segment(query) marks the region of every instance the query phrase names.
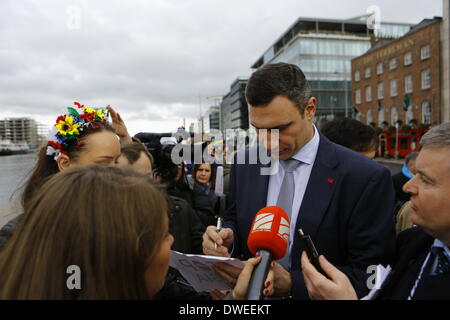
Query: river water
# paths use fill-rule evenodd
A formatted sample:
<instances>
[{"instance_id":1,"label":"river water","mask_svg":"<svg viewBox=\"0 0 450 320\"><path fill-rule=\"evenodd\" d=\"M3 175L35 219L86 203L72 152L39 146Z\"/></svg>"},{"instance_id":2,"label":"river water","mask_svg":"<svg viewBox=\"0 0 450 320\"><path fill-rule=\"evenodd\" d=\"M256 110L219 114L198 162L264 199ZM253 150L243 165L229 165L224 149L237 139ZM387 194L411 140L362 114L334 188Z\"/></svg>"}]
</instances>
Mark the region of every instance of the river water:
<instances>
[{"instance_id":1,"label":"river water","mask_svg":"<svg viewBox=\"0 0 450 320\"><path fill-rule=\"evenodd\" d=\"M8 207L20 200L21 190L18 190L24 183L35 163L35 153L22 155L0 156L0 208Z\"/></svg>"},{"instance_id":2,"label":"river water","mask_svg":"<svg viewBox=\"0 0 450 320\"><path fill-rule=\"evenodd\" d=\"M7 207L17 202L20 198L21 190L17 190L23 185L35 162L35 154L33 154L6 156L0 156L0 209ZM401 164L396 163L380 162L389 169L393 174L401 170Z\"/></svg>"}]
</instances>

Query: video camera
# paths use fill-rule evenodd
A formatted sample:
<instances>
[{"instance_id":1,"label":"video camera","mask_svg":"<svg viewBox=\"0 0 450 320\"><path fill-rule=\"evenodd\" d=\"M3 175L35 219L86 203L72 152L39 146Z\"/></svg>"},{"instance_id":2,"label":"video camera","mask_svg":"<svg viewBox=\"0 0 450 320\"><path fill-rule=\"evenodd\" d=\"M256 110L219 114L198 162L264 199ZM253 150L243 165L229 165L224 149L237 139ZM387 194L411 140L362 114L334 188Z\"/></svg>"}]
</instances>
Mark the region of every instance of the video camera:
<instances>
[{"instance_id":1,"label":"video camera","mask_svg":"<svg viewBox=\"0 0 450 320\"><path fill-rule=\"evenodd\" d=\"M136 134L135 137L139 139L147 148L154 158L154 171L156 175L160 176L165 183L174 182L178 172L178 164L173 161L172 153L175 147L180 145L183 140L187 140L194 137L194 134L186 131L184 127L179 127L176 133L154 133L144 132ZM201 142L200 146L198 144L184 145L178 155L184 159L194 159L194 153L200 148L202 153L208 144L207 142ZM181 172L182 176L179 178L185 177L184 168L184 162L181 163L182 168ZM187 150L188 154L184 154Z\"/></svg>"}]
</instances>

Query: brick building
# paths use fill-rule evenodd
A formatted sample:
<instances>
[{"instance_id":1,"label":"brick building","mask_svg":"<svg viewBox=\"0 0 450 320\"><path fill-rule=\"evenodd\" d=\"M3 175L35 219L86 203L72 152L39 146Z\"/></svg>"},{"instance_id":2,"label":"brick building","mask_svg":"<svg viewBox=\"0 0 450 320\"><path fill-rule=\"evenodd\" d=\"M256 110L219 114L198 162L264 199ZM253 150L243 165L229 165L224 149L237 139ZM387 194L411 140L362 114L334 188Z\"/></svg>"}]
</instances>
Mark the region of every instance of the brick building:
<instances>
[{"instance_id":1,"label":"brick building","mask_svg":"<svg viewBox=\"0 0 450 320\"><path fill-rule=\"evenodd\" d=\"M394 126L399 119L403 124L417 125L424 124L429 125L441 123L441 91L441 74L440 69L441 63L440 32L442 19L436 17L432 19L426 19L414 27L402 37L396 40L381 40L363 55L352 60L352 89L353 105L358 111L356 117L361 121L368 124L372 123L380 127Z\"/></svg>"}]
</instances>

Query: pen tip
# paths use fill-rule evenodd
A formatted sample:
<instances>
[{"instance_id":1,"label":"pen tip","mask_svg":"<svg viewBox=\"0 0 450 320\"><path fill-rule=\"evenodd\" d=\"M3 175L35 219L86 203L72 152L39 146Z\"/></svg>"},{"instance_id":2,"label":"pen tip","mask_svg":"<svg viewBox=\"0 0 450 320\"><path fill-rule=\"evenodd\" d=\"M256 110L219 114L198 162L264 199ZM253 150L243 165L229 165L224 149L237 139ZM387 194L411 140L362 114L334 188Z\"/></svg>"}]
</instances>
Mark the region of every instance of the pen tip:
<instances>
[{"instance_id":1,"label":"pen tip","mask_svg":"<svg viewBox=\"0 0 450 320\"><path fill-rule=\"evenodd\" d=\"M301 236L304 236L304 233L302 229L299 229L299 232Z\"/></svg>"}]
</instances>

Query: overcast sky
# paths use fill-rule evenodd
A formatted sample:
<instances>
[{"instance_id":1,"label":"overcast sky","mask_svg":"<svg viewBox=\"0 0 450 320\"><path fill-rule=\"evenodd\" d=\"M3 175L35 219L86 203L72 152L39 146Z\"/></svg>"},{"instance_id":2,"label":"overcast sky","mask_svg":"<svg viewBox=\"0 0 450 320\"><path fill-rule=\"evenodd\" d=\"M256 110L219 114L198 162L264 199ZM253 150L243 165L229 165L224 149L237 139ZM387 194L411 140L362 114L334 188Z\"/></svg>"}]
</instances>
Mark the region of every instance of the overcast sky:
<instances>
[{"instance_id":1,"label":"overcast sky","mask_svg":"<svg viewBox=\"0 0 450 320\"><path fill-rule=\"evenodd\" d=\"M200 101L203 111L215 101L206 97L226 94L231 83L239 76L249 76L252 71L250 67L298 17L312 17L344 19L364 14L369 6L376 5L381 9L381 21L417 23L423 19L442 15L442 0L313 0L164 0L92 1L38 0L34 1L0 0L0 118L16 116L31 116L49 125L75 101L95 107L103 107L110 104L122 114L132 134L142 131L164 132L173 131L186 119L186 127L198 116Z\"/></svg>"}]
</instances>

